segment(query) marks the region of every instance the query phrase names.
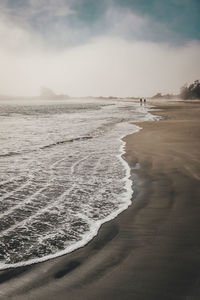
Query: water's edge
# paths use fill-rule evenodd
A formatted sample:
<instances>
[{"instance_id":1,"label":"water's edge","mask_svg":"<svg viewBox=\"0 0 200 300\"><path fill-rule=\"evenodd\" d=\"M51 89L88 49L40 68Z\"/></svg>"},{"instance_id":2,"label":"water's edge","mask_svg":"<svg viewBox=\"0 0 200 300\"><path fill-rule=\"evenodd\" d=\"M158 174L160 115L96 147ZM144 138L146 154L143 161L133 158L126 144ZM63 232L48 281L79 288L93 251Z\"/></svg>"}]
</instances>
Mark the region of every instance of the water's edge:
<instances>
[{"instance_id":1,"label":"water's edge","mask_svg":"<svg viewBox=\"0 0 200 300\"><path fill-rule=\"evenodd\" d=\"M126 152L125 149L126 144L123 140L124 138L137 132L141 130L141 127L135 125L133 128L133 132L126 135L121 136L119 139L121 144L120 149L120 154L116 156L120 161L126 172L125 176L122 180L125 182L125 186L126 192L122 195L126 200L126 202L122 204L118 209L105 218L96 222L91 229L89 233L88 232L82 236L82 240L70 246L66 249L58 252L54 254L49 255L35 259L36 258L26 261L13 264L0 265L0 271L8 270L8 269L31 265L49 260L68 254L85 246L90 242L96 237L102 225L107 222L112 220L118 216L122 212L128 208L132 203L131 199L134 192L132 186L132 182L130 178L131 174L131 168L123 157ZM149 106L147 109L147 114L150 114L153 120L158 120L155 115L152 115L151 114L150 111L152 107Z\"/></svg>"}]
</instances>

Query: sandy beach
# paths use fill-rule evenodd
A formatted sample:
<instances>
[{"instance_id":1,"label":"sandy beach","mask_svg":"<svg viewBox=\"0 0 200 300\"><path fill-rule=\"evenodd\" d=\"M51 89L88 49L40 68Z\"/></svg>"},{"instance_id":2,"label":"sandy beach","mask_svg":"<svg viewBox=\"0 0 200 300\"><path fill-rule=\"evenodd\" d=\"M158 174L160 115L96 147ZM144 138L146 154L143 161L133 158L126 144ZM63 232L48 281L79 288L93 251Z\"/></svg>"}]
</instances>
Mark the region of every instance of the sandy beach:
<instances>
[{"instance_id":1,"label":"sandy beach","mask_svg":"<svg viewBox=\"0 0 200 300\"><path fill-rule=\"evenodd\" d=\"M117 300L194 299L200 299L200 204L199 200L200 186L200 102L174 102L156 101L151 103L155 108L154 113L163 117L160 121L137 123L144 129L125 138L126 144L126 153L125 158L131 168L134 193L131 206L113 220L103 225L98 234L88 245L70 254L42 263L31 266L0 272L0 299L38 299L101 300Z\"/></svg>"}]
</instances>

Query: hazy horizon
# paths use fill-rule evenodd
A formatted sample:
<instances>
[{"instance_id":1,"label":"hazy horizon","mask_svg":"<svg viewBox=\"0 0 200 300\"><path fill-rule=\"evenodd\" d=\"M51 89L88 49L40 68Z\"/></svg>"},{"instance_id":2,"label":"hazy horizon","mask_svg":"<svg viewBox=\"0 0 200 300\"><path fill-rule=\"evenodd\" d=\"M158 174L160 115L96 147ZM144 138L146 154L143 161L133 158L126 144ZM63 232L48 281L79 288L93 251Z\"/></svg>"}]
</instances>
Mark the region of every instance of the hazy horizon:
<instances>
[{"instance_id":1,"label":"hazy horizon","mask_svg":"<svg viewBox=\"0 0 200 300\"><path fill-rule=\"evenodd\" d=\"M155 0L147 1L127 1L115 0L98 2L90 0L62 0L58 1L48 0L18 0L14 1L4 0L0 4L0 94L14 96L37 96L41 86L49 87L57 94L66 94L73 97L86 96L108 96L125 97L152 96L159 92L164 94L169 93L178 94L181 86L200 78L200 57L199 14L200 4L197 0L187 1L174 0L162 1Z\"/></svg>"}]
</instances>

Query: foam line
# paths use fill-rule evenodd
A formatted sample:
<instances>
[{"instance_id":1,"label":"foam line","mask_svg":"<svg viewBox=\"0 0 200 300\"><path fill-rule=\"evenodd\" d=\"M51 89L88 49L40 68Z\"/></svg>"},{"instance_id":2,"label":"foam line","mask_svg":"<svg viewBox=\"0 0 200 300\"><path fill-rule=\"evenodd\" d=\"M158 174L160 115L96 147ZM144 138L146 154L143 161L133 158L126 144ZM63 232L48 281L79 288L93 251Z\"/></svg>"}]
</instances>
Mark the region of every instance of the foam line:
<instances>
[{"instance_id":1,"label":"foam line","mask_svg":"<svg viewBox=\"0 0 200 300\"><path fill-rule=\"evenodd\" d=\"M38 258L30 259L26 261L22 261L17 263L11 263L9 264L5 262L0 263L0 270L16 267L29 265L52 259L71 252L79 248L85 246L89 242L97 235L101 225L113 219L123 211L127 209L131 204L131 200L133 193L132 182L130 178L130 168L127 162L122 158L125 153L125 143L122 139L127 135L135 133L142 129L141 127L134 125L129 125L131 123L123 122L117 124L115 130L117 132L121 130L125 133L115 137L119 140L120 148L118 154L116 154L116 159L118 160L125 171L125 175L122 179L124 186L125 191L119 195L121 200L119 205L117 209L116 209L107 216L99 220L93 220L83 213L77 213L77 217L79 217L84 220L89 224L90 230L85 232L81 237L81 240L77 241L70 245L66 249L57 252L53 254L48 255ZM66 195L69 195L71 191L75 188L77 183L75 181L70 188L69 188L56 199L52 199L49 204L35 214L3 231L1 234L2 235L9 232L14 230L17 226L23 225L23 226L33 218L41 214L45 211L51 210L52 208L57 206L59 202L63 201ZM135 111L143 113L143 116L141 117L141 121L156 120L157 118L149 113L149 107L137 107ZM75 171L75 167L84 161L88 161L87 160L90 156L89 154L86 158L85 156L76 162L71 166L71 176ZM99 159L94 167L93 172L94 173L97 167L97 164L101 164ZM112 107L104 106L104 110L111 110ZM120 108L121 105L123 107L124 104L119 103L115 104ZM55 162L49 167L55 166L57 162ZM59 162L60 162L66 159L60 159ZM29 198L25 201L29 202Z\"/></svg>"}]
</instances>

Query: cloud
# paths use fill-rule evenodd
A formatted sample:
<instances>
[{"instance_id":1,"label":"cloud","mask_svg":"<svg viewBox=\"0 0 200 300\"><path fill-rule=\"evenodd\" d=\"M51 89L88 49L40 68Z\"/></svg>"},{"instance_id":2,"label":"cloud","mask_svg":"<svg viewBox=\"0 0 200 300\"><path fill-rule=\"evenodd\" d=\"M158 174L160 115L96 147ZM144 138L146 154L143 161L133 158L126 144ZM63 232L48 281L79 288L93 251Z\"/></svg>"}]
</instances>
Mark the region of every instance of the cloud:
<instances>
[{"instance_id":1,"label":"cloud","mask_svg":"<svg viewBox=\"0 0 200 300\"><path fill-rule=\"evenodd\" d=\"M12 51L0 51L1 70L0 71L1 93L16 95L37 95L39 91L39 87L44 85L50 87L58 93L65 93L75 96L101 95L106 96L114 95L119 96L145 96L152 95L157 92L178 92L180 87L185 83L200 77L200 64L199 60L200 46L198 43L193 43L180 47L171 47L166 44L158 44L150 42L127 41L120 38L106 37L100 37L87 44L70 48L53 51L42 48L34 47L34 41L32 44L32 49L28 48L21 49L17 55Z\"/></svg>"},{"instance_id":2,"label":"cloud","mask_svg":"<svg viewBox=\"0 0 200 300\"><path fill-rule=\"evenodd\" d=\"M29 4L30 12L33 14L39 14L44 13L50 16L51 17L63 16L67 16L74 13L76 12L71 8L72 1L68 1L60 0L54 1L56 0L42 0L44 1L38 0L29 0Z\"/></svg>"},{"instance_id":3,"label":"cloud","mask_svg":"<svg viewBox=\"0 0 200 300\"><path fill-rule=\"evenodd\" d=\"M110 1L106 8L105 14L101 18L97 18L92 26L78 19L78 10L74 5L80 2L76 0L65 1L37 0L21 1L22 5L11 8L9 0L4 1L0 3L8 3L1 12L0 27L0 94L21 95L37 95L41 86L47 86L59 93L65 93L75 96L100 95L107 96L111 95L122 96L147 96L159 92L167 93L172 92L177 93L183 84L200 78L200 43L192 41L174 46L175 45L156 39L160 35L170 35L169 31L153 21L147 16L143 17L135 13L126 7L122 8ZM38 20L39 26L48 27L46 31L40 30L30 22ZM63 16L68 18L76 23L70 25L68 21L63 23ZM10 15L14 12L14 18Z\"/></svg>"},{"instance_id":4,"label":"cloud","mask_svg":"<svg viewBox=\"0 0 200 300\"><path fill-rule=\"evenodd\" d=\"M8 0L3 0L0 4L2 14L12 17L14 16L16 19L20 20L20 19L28 22L30 20L34 17L40 17L52 18L66 16L70 15L74 13L74 10L72 9L72 5L74 2L74 0L68 0L67 2L64 0L56 0L58 1L50 0L33 0L17 1L13 2Z\"/></svg>"},{"instance_id":5,"label":"cloud","mask_svg":"<svg viewBox=\"0 0 200 300\"><path fill-rule=\"evenodd\" d=\"M72 8L72 4L76 0L68 0L67 2L64 0L52 1L54 0L34 0L20 1L12 2L8 0L3 0L0 4L0 19L9 27L16 28L19 32L19 30L30 33L31 35L36 36L43 41L44 44L48 44L52 46L61 46L62 43L69 44L73 39L73 31L68 23L69 17L75 15L75 12Z\"/></svg>"},{"instance_id":6,"label":"cloud","mask_svg":"<svg viewBox=\"0 0 200 300\"><path fill-rule=\"evenodd\" d=\"M188 12L190 7L196 21L195 6L193 0L190 6L171 0L171 5L155 0L151 0L144 3L139 1L129 2L131 1L109 0L96 1L90 0L60 0L56 1L52 0L17 0L13 2L12 0L2 0L0 4L1 18L17 27L21 27L23 30L27 30L39 36L43 41L51 47L62 47L78 45L86 43L91 39L101 35L108 36L112 35L131 40L162 42L169 42L173 44L180 44L189 41L188 37L184 38L184 33L194 35L195 22L179 12ZM164 12L168 12L167 21Z\"/></svg>"},{"instance_id":7,"label":"cloud","mask_svg":"<svg viewBox=\"0 0 200 300\"><path fill-rule=\"evenodd\" d=\"M108 35L116 36L130 40L149 41L155 41L159 42L167 40L172 40L174 35L169 31L167 27L162 24L159 24L155 21L154 21L146 15L144 16L140 15L126 7L122 7L119 5L114 4L108 7L107 9L102 23L105 24L107 36Z\"/></svg>"}]
</instances>

